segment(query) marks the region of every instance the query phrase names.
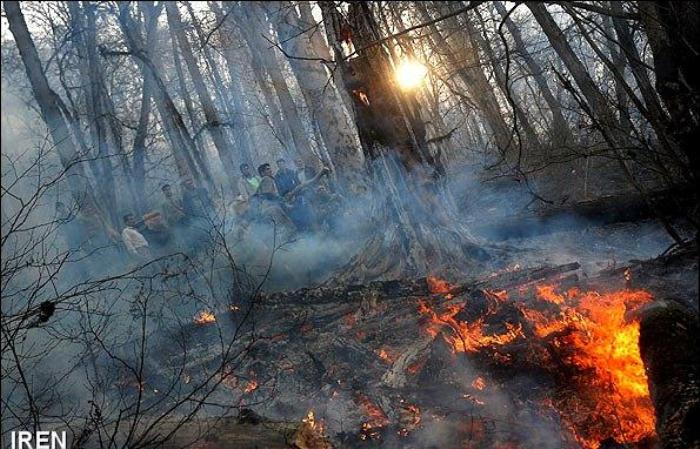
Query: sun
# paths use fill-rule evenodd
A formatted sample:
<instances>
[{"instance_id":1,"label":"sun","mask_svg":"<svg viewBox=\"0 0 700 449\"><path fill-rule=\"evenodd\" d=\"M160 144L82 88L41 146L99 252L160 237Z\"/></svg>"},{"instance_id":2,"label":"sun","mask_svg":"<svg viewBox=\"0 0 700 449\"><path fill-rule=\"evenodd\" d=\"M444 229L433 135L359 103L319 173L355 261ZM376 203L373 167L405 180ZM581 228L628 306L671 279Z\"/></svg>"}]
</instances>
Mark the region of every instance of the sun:
<instances>
[{"instance_id":1,"label":"sun","mask_svg":"<svg viewBox=\"0 0 700 449\"><path fill-rule=\"evenodd\" d=\"M426 66L414 60L405 60L397 67L395 73L397 82L402 89L409 90L418 87L426 77L428 70Z\"/></svg>"}]
</instances>

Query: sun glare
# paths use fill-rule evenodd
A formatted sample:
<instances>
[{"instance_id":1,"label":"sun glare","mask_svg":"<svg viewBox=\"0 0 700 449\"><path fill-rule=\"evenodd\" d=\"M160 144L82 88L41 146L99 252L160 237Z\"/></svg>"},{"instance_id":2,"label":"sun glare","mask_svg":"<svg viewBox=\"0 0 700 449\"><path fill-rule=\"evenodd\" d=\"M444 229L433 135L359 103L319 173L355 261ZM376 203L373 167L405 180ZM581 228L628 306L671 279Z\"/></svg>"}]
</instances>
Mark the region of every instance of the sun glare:
<instances>
[{"instance_id":1,"label":"sun glare","mask_svg":"<svg viewBox=\"0 0 700 449\"><path fill-rule=\"evenodd\" d=\"M408 90L416 88L422 83L428 72L427 67L420 63L412 60L406 60L399 65L396 70L396 78L399 85L402 89Z\"/></svg>"}]
</instances>

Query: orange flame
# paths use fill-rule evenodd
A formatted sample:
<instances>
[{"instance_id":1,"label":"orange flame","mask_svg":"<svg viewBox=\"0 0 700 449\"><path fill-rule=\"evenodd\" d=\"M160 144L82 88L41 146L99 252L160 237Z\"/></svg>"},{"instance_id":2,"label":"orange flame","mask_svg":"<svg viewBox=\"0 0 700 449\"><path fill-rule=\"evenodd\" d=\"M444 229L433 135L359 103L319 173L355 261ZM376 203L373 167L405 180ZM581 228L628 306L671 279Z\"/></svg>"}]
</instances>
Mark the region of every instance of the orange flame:
<instances>
[{"instance_id":1,"label":"orange flame","mask_svg":"<svg viewBox=\"0 0 700 449\"><path fill-rule=\"evenodd\" d=\"M483 390L486 386L486 381L482 378L484 377L479 376L471 383L472 387L478 390Z\"/></svg>"},{"instance_id":2,"label":"orange flame","mask_svg":"<svg viewBox=\"0 0 700 449\"><path fill-rule=\"evenodd\" d=\"M388 363L393 363L396 359L396 355L386 348L381 348L378 350L374 352L383 360Z\"/></svg>"},{"instance_id":3,"label":"orange flame","mask_svg":"<svg viewBox=\"0 0 700 449\"><path fill-rule=\"evenodd\" d=\"M474 323L467 323L453 318L463 309L464 305L450 305L443 314L438 314L430 308L423 301L419 301L419 312L423 314L428 315L431 319L431 324L426 330L431 336L436 336L440 328L444 326L451 328L452 334L442 334L445 341L450 344L454 352L476 352L484 347L498 345L503 345L511 342L523 335L520 324L514 325L510 323L505 323L506 332L502 334L484 335L484 326L485 316L478 318Z\"/></svg>"},{"instance_id":4,"label":"orange flame","mask_svg":"<svg viewBox=\"0 0 700 449\"><path fill-rule=\"evenodd\" d=\"M252 379L247 382L247 383L244 389L244 394L247 394L252 392L256 390L259 386L257 380L253 379Z\"/></svg>"},{"instance_id":5,"label":"orange flame","mask_svg":"<svg viewBox=\"0 0 700 449\"><path fill-rule=\"evenodd\" d=\"M366 396L360 393L357 397L357 401L368 419L361 424L361 439L376 439L380 437L379 430L389 424L389 420L383 410Z\"/></svg>"},{"instance_id":6,"label":"orange flame","mask_svg":"<svg viewBox=\"0 0 700 449\"><path fill-rule=\"evenodd\" d=\"M206 309L204 309L197 314L194 318L194 323L200 325L205 325L212 324L216 322L216 318L214 313Z\"/></svg>"},{"instance_id":7,"label":"orange flame","mask_svg":"<svg viewBox=\"0 0 700 449\"><path fill-rule=\"evenodd\" d=\"M448 294L454 287L446 281L442 279L435 276L427 276L426 280L428 287L429 291L434 294Z\"/></svg>"},{"instance_id":8,"label":"orange flame","mask_svg":"<svg viewBox=\"0 0 700 449\"><path fill-rule=\"evenodd\" d=\"M564 420L568 421L580 443L585 447L595 448L603 439L612 438L621 443L637 442L654 434L655 419L644 368L639 351L639 323L628 319L629 312L652 300L651 294L642 290L626 290L603 294L593 291L582 293L569 291L566 297L557 293L554 286L539 286L536 290L539 299L551 302L552 298L561 299L559 313L553 316L521 307L524 315L533 324L536 335L540 337L554 337L557 344L567 348L567 355L562 361L576 368L577 375L574 380L579 384L579 389L590 391L591 403L569 398L556 404ZM586 416L589 420L581 420L581 416Z\"/></svg>"}]
</instances>

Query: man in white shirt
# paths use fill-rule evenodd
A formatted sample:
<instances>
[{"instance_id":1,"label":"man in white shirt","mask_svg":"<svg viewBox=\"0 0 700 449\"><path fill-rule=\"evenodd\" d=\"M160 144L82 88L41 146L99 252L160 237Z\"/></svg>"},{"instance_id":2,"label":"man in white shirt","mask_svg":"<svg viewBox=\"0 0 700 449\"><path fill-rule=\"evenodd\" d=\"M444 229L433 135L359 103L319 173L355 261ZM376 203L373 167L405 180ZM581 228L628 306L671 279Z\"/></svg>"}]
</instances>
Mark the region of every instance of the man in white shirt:
<instances>
[{"instance_id":1,"label":"man in white shirt","mask_svg":"<svg viewBox=\"0 0 700 449\"><path fill-rule=\"evenodd\" d=\"M135 218L133 214L128 214L123 217L126 226L121 232L122 239L129 253L139 259L150 259L151 256L148 243L144 236L135 228L136 222Z\"/></svg>"}]
</instances>

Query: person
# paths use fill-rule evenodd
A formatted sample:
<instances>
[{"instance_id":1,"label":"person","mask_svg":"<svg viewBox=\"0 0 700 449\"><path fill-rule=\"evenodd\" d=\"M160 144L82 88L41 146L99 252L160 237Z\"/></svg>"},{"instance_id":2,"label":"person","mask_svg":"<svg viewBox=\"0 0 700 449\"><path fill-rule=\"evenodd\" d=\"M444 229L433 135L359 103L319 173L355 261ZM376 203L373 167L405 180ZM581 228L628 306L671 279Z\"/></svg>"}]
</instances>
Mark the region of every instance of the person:
<instances>
[{"instance_id":1,"label":"person","mask_svg":"<svg viewBox=\"0 0 700 449\"><path fill-rule=\"evenodd\" d=\"M172 230L163 219L162 215L158 210L144 215L144 225L141 227L140 232L148 242L153 254L159 257L174 253L175 239Z\"/></svg>"},{"instance_id":2,"label":"person","mask_svg":"<svg viewBox=\"0 0 700 449\"><path fill-rule=\"evenodd\" d=\"M260 200L260 217L264 219L268 219L283 227L286 232L293 233L295 226L287 215L283 207L282 199L279 195L271 167L269 163L264 163L258 167L258 172L260 176L260 183L257 191L255 197Z\"/></svg>"},{"instance_id":3,"label":"person","mask_svg":"<svg viewBox=\"0 0 700 449\"><path fill-rule=\"evenodd\" d=\"M264 163L258 167L258 171L261 177L256 194L262 198L269 201L279 201L280 199L279 194L273 174L272 169L269 163Z\"/></svg>"},{"instance_id":4,"label":"person","mask_svg":"<svg viewBox=\"0 0 700 449\"><path fill-rule=\"evenodd\" d=\"M260 182L260 178L252 173L250 166L246 163L240 164L240 170L243 177L239 180L238 187L239 195L242 195L246 201L250 199L257 192Z\"/></svg>"},{"instance_id":5,"label":"person","mask_svg":"<svg viewBox=\"0 0 700 449\"><path fill-rule=\"evenodd\" d=\"M213 203L206 188L202 186L196 187L192 178L187 178L182 182L183 190L182 200L183 210L188 219L202 219L208 217L209 213L214 209Z\"/></svg>"},{"instance_id":6,"label":"person","mask_svg":"<svg viewBox=\"0 0 700 449\"><path fill-rule=\"evenodd\" d=\"M123 216L125 226L121 234L123 242L128 252L138 259L145 260L150 259L151 256L148 242L144 236L136 229L136 220L133 214L130 213Z\"/></svg>"},{"instance_id":7,"label":"person","mask_svg":"<svg viewBox=\"0 0 700 449\"><path fill-rule=\"evenodd\" d=\"M276 162L278 169L274 177L275 178L276 186L280 196L284 196L300 184L297 172L287 167L285 159L278 159Z\"/></svg>"},{"instance_id":8,"label":"person","mask_svg":"<svg viewBox=\"0 0 700 449\"><path fill-rule=\"evenodd\" d=\"M184 207L181 200L175 197L169 184L164 184L161 188L164 198L164 200L161 204L160 209L162 217L165 220L166 224L172 227L177 227L183 225L187 218L184 209Z\"/></svg>"}]
</instances>

